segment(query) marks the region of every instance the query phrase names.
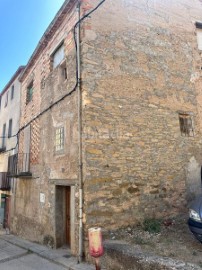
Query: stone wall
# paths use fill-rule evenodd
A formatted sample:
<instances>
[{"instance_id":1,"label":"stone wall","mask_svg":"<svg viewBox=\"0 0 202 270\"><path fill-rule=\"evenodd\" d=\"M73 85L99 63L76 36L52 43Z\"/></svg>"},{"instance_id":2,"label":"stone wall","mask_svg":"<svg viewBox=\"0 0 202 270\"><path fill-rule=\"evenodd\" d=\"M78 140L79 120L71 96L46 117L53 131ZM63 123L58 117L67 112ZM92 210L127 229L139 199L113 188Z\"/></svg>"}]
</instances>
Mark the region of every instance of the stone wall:
<instances>
[{"instance_id":1,"label":"stone wall","mask_svg":"<svg viewBox=\"0 0 202 270\"><path fill-rule=\"evenodd\" d=\"M63 99L62 98L74 89L76 81L76 64L73 34L73 26L77 19L76 7L73 5L69 7L69 11L63 19L58 21L59 26L54 28L51 33L52 37L47 41L47 45L26 72L22 80L22 85L21 128L29 122L31 127L30 154L30 170L32 174L32 179L25 179L19 178L17 183L16 194L15 214L12 221L12 232L20 235L33 241L36 241L54 247L57 245L56 240L56 231L57 205L56 190L57 186L73 186L71 198L77 210L78 206L77 185L77 172L78 164L77 159L78 155L77 144L77 127L78 123L77 118L77 94L73 93ZM52 63L52 55L61 42L64 42L65 56L62 65L66 65L67 73L67 79L63 77L61 64L53 70ZM64 127L64 149L59 154L55 150L55 133L57 127ZM76 252L75 240L77 236L77 212L72 208L71 218L74 224L75 232L72 236L72 253ZM25 153L28 144L25 140L27 130L23 130L20 134L20 138L19 149L20 153ZM33 99L28 103L26 102L27 88L31 81L33 81ZM49 109L34 121L32 119L48 108L57 102L51 109ZM44 196L45 202L41 201L40 196Z\"/></svg>"},{"instance_id":2,"label":"stone wall","mask_svg":"<svg viewBox=\"0 0 202 270\"><path fill-rule=\"evenodd\" d=\"M88 18L81 25L82 105L84 196L84 219L85 229L92 226L100 226L107 230L134 224L147 217L168 217L186 211L187 202L200 191L201 180L199 175L202 162L201 149L201 105L202 100L201 87L201 57L197 47L195 24L201 18L202 4L197 0L191 3L187 0L174 2L170 0L165 2L128 0L107 0ZM17 187L15 211L13 222L13 231L35 241L42 242L46 239L55 239L55 219L56 189L57 185L73 185L75 189L75 240L77 244L78 220L78 166L77 97L75 92L62 100L31 124L31 165L32 179L19 179ZM77 18L75 6L62 21L47 36L47 43L26 71L22 83L22 110L21 127L26 124L37 115L73 89L75 85L75 55L72 28ZM67 71L67 80L61 80L60 66L53 70L51 64L51 56L62 40L64 40ZM182 137L179 123L179 112L191 113L194 124L194 137ZM65 134L65 151L58 156L55 152L55 127L64 126ZM26 88L33 79L34 87L33 100L26 105ZM84 0L82 4L82 13L96 6L99 1ZM19 148L22 153L24 136L22 131ZM45 194L45 203L40 203L40 193Z\"/></svg>"},{"instance_id":3,"label":"stone wall","mask_svg":"<svg viewBox=\"0 0 202 270\"><path fill-rule=\"evenodd\" d=\"M200 175L200 167L202 163L201 148L201 96L200 89L201 83L200 52L197 48L197 40L195 31L195 21L200 20L202 6L200 2L179 1L175 2L171 1L162 2L150 1L123 1L108 0L88 19L82 48L83 110L84 142L84 174L85 218L86 226L100 226L107 230L136 223L147 217L166 217L175 215L186 211L187 202L199 192L201 184ZM180 130L178 112L185 112L193 114L194 128L194 137L182 137Z\"/></svg>"}]
</instances>

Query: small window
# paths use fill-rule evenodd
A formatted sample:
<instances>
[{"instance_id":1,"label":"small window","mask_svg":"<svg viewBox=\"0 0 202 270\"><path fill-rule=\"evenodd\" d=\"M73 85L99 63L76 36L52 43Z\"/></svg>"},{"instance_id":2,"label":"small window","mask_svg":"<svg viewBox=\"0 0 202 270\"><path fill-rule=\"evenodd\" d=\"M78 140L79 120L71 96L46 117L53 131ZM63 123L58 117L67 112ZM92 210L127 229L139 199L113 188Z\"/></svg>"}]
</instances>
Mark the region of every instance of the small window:
<instances>
[{"instance_id":1,"label":"small window","mask_svg":"<svg viewBox=\"0 0 202 270\"><path fill-rule=\"evenodd\" d=\"M52 56L53 68L56 68L63 60L65 55L64 54L64 44L63 44L59 46L55 51Z\"/></svg>"},{"instance_id":2,"label":"small window","mask_svg":"<svg viewBox=\"0 0 202 270\"><path fill-rule=\"evenodd\" d=\"M67 77L67 68L65 66L63 69L63 77L66 81Z\"/></svg>"},{"instance_id":3,"label":"small window","mask_svg":"<svg viewBox=\"0 0 202 270\"><path fill-rule=\"evenodd\" d=\"M61 128L56 128L55 139L55 149L56 151L60 151L64 149L64 127L59 127Z\"/></svg>"},{"instance_id":4,"label":"small window","mask_svg":"<svg viewBox=\"0 0 202 270\"><path fill-rule=\"evenodd\" d=\"M27 104L32 100L33 96L33 81L32 81L27 88L26 100L26 104Z\"/></svg>"},{"instance_id":5,"label":"small window","mask_svg":"<svg viewBox=\"0 0 202 270\"><path fill-rule=\"evenodd\" d=\"M45 89L45 77L43 77L41 81L41 89Z\"/></svg>"},{"instance_id":6,"label":"small window","mask_svg":"<svg viewBox=\"0 0 202 270\"><path fill-rule=\"evenodd\" d=\"M63 61L60 66L61 77L60 75L61 79L62 82L66 80L67 78L67 74L66 61Z\"/></svg>"},{"instance_id":7,"label":"small window","mask_svg":"<svg viewBox=\"0 0 202 270\"><path fill-rule=\"evenodd\" d=\"M196 29L197 37L198 49L201 50L202 50L202 23L196 22Z\"/></svg>"},{"instance_id":8,"label":"small window","mask_svg":"<svg viewBox=\"0 0 202 270\"><path fill-rule=\"evenodd\" d=\"M194 136L194 132L193 123L192 115L188 113L179 113L179 119L181 135L183 136L192 137Z\"/></svg>"},{"instance_id":9,"label":"small window","mask_svg":"<svg viewBox=\"0 0 202 270\"><path fill-rule=\"evenodd\" d=\"M7 92L6 95L5 103L4 107L7 107L8 103L8 96L9 92Z\"/></svg>"},{"instance_id":10,"label":"small window","mask_svg":"<svg viewBox=\"0 0 202 270\"><path fill-rule=\"evenodd\" d=\"M11 101L14 97L14 85L12 85L11 92Z\"/></svg>"},{"instance_id":11,"label":"small window","mask_svg":"<svg viewBox=\"0 0 202 270\"><path fill-rule=\"evenodd\" d=\"M10 119L9 122L8 134L8 138L10 138L12 135L12 119Z\"/></svg>"},{"instance_id":12,"label":"small window","mask_svg":"<svg viewBox=\"0 0 202 270\"><path fill-rule=\"evenodd\" d=\"M2 148L5 148L6 146L6 124L4 124L3 127L2 142Z\"/></svg>"}]
</instances>

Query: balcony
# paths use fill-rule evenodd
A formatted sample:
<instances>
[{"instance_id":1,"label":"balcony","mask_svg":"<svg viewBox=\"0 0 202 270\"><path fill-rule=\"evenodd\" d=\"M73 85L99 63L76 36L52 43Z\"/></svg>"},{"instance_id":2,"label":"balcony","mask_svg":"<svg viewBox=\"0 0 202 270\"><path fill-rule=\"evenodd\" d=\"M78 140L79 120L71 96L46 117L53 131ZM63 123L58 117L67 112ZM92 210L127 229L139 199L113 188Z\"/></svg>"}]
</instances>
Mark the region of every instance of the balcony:
<instances>
[{"instance_id":1,"label":"balcony","mask_svg":"<svg viewBox=\"0 0 202 270\"><path fill-rule=\"evenodd\" d=\"M17 168L18 156L16 153L15 155L9 156L8 161L8 171L7 173L9 177L16 177L18 169L17 171Z\"/></svg>"},{"instance_id":2,"label":"balcony","mask_svg":"<svg viewBox=\"0 0 202 270\"><path fill-rule=\"evenodd\" d=\"M1 146L3 147L0 147L0 153L2 153L6 151L6 147L5 146Z\"/></svg>"},{"instance_id":3,"label":"balcony","mask_svg":"<svg viewBox=\"0 0 202 270\"><path fill-rule=\"evenodd\" d=\"M9 191L11 188L11 179L8 177L7 172L0 172L0 190L5 191Z\"/></svg>"},{"instance_id":4,"label":"balcony","mask_svg":"<svg viewBox=\"0 0 202 270\"><path fill-rule=\"evenodd\" d=\"M16 177L24 178L22 177L27 178L32 177L32 173L30 171L30 154L28 153L19 153L11 156L9 156L8 163L8 175L9 177L13 177L18 178Z\"/></svg>"}]
</instances>

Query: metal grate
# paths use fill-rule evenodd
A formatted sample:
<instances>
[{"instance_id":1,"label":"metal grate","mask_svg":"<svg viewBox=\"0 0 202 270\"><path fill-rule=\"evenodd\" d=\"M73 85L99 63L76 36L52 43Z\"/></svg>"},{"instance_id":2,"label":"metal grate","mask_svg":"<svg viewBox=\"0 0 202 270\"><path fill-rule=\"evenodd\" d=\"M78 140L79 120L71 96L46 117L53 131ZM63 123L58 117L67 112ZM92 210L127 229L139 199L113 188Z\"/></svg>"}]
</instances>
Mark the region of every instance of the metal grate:
<instances>
[{"instance_id":1,"label":"metal grate","mask_svg":"<svg viewBox=\"0 0 202 270\"><path fill-rule=\"evenodd\" d=\"M13 176L17 175L17 169L18 159L18 155L16 154L9 156L8 161L8 176Z\"/></svg>"},{"instance_id":2,"label":"metal grate","mask_svg":"<svg viewBox=\"0 0 202 270\"><path fill-rule=\"evenodd\" d=\"M31 176L30 169L30 154L28 153L19 153L14 155L13 155L9 157L8 162L8 176L11 177L18 177L19 175L30 176Z\"/></svg>"},{"instance_id":3,"label":"metal grate","mask_svg":"<svg viewBox=\"0 0 202 270\"><path fill-rule=\"evenodd\" d=\"M7 191L11 189L11 179L7 176L7 172L0 172L0 190L5 191Z\"/></svg>"}]
</instances>

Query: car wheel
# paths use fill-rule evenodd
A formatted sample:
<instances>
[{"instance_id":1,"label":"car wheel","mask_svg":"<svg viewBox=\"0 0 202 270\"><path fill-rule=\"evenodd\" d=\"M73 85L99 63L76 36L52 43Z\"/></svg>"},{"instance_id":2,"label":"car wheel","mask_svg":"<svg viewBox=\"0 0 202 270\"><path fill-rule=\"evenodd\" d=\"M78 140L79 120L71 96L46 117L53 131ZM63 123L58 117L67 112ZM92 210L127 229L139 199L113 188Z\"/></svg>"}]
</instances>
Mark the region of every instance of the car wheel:
<instances>
[{"instance_id":1,"label":"car wheel","mask_svg":"<svg viewBox=\"0 0 202 270\"><path fill-rule=\"evenodd\" d=\"M194 236L198 241L202 243L202 235L200 234L199 234L192 232Z\"/></svg>"}]
</instances>

